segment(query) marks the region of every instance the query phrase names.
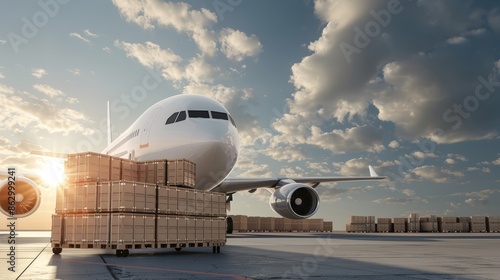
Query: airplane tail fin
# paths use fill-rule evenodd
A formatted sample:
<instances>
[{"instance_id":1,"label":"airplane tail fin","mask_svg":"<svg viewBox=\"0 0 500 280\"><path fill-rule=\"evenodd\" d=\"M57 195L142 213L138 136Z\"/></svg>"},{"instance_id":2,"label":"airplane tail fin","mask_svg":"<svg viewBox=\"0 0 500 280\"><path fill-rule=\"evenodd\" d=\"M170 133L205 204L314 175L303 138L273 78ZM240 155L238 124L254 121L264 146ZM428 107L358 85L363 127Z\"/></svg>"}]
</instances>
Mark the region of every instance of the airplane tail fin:
<instances>
[{"instance_id":1,"label":"airplane tail fin","mask_svg":"<svg viewBox=\"0 0 500 280\"><path fill-rule=\"evenodd\" d=\"M112 140L112 134L111 123L110 108L110 104L108 100L107 102L107 141L108 147L111 144Z\"/></svg>"},{"instance_id":2,"label":"airplane tail fin","mask_svg":"<svg viewBox=\"0 0 500 280\"><path fill-rule=\"evenodd\" d=\"M379 177L379 176L370 164L369 168L370 176L373 177Z\"/></svg>"}]
</instances>

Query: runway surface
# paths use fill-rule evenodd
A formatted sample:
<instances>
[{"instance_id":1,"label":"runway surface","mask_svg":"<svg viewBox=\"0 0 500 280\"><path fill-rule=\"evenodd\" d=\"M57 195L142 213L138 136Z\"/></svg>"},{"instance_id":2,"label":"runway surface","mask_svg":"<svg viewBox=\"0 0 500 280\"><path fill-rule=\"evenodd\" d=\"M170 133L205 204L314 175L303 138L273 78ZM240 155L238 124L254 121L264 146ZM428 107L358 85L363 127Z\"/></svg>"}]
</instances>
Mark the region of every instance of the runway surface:
<instances>
[{"instance_id":1,"label":"runway surface","mask_svg":"<svg viewBox=\"0 0 500 280\"><path fill-rule=\"evenodd\" d=\"M500 234L496 233L419 233L350 234L338 232L326 234L322 233L241 233L228 236L228 245L222 248L220 254L213 254L211 248L184 248L180 253L171 249L141 250L132 251L128 258L117 258L112 250L74 249L64 249L61 255L53 255L49 241L51 232L19 232L16 241L16 272L9 271L8 255L10 251L7 234L3 231L0 235L1 279L499 279L500 271Z\"/></svg>"}]
</instances>

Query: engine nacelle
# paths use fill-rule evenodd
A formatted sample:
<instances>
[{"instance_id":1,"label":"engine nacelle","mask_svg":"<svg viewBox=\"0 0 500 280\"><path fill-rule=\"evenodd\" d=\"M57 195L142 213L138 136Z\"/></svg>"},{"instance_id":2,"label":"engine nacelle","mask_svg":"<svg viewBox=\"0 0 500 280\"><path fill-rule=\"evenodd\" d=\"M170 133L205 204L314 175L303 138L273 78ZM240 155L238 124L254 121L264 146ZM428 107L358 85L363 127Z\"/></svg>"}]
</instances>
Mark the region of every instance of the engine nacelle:
<instances>
[{"instance_id":1,"label":"engine nacelle","mask_svg":"<svg viewBox=\"0 0 500 280\"><path fill-rule=\"evenodd\" d=\"M9 184L7 179L0 182L0 211L6 216L18 218L26 217L34 213L40 205L41 199L41 193L36 183L25 177L16 177L14 188L14 197L11 193L9 196Z\"/></svg>"},{"instance_id":2,"label":"engine nacelle","mask_svg":"<svg viewBox=\"0 0 500 280\"><path fill-rule=\"evenodd\" d=\"M276 190L270 198L269 203L273 210L284 218L295 219L304 219L313 216L319 208L319 195L313 188L307 185L298 183L290 183Z\"/></svg>"}]
</instances>

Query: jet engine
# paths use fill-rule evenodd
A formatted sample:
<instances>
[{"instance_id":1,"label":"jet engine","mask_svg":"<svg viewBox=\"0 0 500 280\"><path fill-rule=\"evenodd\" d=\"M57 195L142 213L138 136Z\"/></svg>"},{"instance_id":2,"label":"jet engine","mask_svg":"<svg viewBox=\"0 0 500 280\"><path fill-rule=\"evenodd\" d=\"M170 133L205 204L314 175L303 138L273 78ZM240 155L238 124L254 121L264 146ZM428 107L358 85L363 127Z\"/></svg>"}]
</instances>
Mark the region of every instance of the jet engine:
<instances>
[{"instance_id":1,"label":"jet engine","mask_svg":"<svg viewBox=\"0 0 500 280\"><path fill-rule=\"evenodd\" d=\"M291 183L281 187L274 192L270 198L269 203L272 209L283 217L291 219L304 219L313 216L319 208L319 195L313 188L307 185L298 183Z\"/></svg>"},{"instance_id":2,"label":"jet engine","mask_svg":"<svg viewBox=\"0 0 500 280\"><path fill-rule=\"evenodd\" d=\"M7 216L18 218L26 217L34 213L40 205L41 199L41 192L37 185L31 180L25 177L16 177L13 193L9 193L9 184L7 179L0 182L0 211Z\"/></svg>"}]
</instances>

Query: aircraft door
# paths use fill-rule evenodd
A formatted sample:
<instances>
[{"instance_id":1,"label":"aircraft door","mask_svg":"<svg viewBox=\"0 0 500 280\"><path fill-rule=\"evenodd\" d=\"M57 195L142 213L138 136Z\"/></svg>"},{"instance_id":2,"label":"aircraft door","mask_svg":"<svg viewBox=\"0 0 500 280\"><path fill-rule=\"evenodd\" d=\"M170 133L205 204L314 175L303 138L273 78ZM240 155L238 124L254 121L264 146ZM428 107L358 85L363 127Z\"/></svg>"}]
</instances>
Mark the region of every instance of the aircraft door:
<instances>
[{"instance_id":1,"label":"aircraft door","mask_svg":"<svg viewBox=\"0 0 500 280\"><path fill-rule=\"evenodd\" d=\"M150 135L152 125L156 117L160 111L162 107L158 107L154 109L148 117L142 129L141 128L140 148L144 148L149 146L149 133Z\"/></svg>"}]
</instances>

